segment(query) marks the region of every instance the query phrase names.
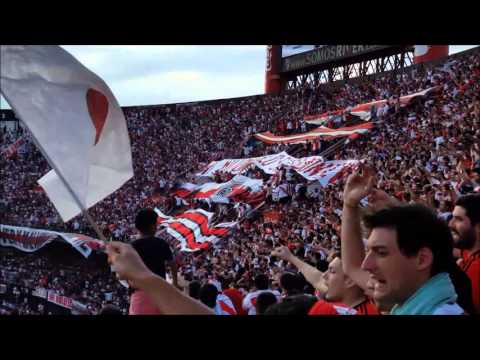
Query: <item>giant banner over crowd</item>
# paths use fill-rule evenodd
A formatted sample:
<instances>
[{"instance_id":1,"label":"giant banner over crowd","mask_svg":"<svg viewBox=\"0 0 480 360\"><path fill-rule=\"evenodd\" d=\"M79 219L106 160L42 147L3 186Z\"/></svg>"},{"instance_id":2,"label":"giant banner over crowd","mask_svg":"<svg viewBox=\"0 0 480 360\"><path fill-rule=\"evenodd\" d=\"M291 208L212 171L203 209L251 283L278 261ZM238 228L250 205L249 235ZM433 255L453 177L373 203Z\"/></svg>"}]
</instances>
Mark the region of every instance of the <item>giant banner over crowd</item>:
<instances>
[{"instance_id":1,"label":"giant banner over crowd","mask_svg":"<svg viewBox=\"0 0 480 360\"><path fill-rule=\"evenodd\" d=\"M336 110L314 115L308 115L303 118L308 123L314 125L323 125L329 121L334 119L339 116L341 116L346 113L357 116L363 120L367 121L371 119L371 114L372 108L375 109L386 104L389 101L386 99L371 102L359 104L355 106L347 111L347 109L342 109ZM411 94L399 97L399 101L401 106L405 106L411 102L415 98L428 95L438 88L436 87L430 87L430 88Z\"/></svg>"},{"instance_id":2,"label":"giant banner over crowd","mask_svg":"<svg viewBox=\"0 0 480 360\"><path fill-rule=\"evenodd\" d=\"M333 139L341 137L349 137L353 135L363 134L373 128L373 123L369 122L363 124L347 127L333 129L321 126L311 131L305 133L281 136L282 135L275 135L270 132L255 134L255 138L267 144L295 144L304 143L308 141L324 138L325 139Z\"/></svg>"},{"instance_id":3,"label":"giant banner over crowd","mask_svg":"<svg viewBox=\"0 0 480 360\"><path fill-rule=\"evenodd\" d=\"M322 186L325 186L332 182L339 177L350 168L358 164L360 160L346 160L324 161L322 157L318 156L314 156L302 158L295 158L284 152L277 154L260 157L243 159L227 159L212 162L201 172L196 175L200 177L212 177L218 172L237 174L242 173L253 167L257 167L263 170L266 174L273 175L277 173L280 168L290 168L308 180L313 181L319 181ZM231 164L240 164L242 165L232 167Z\"/></svg>"},{"instance_id":4,"label":"giant banner over crowd","mask_svg":"<svg viewBox=\"0 0 480 360\"><path fill-rule=\"evenodd\" d=\"M237 202L254 203L263 200L263 180L251 179L241 175L237 175L230 181L222 183L211 182L200 185L189 183L181 184L174 193L175 196L185 199L189 198L193 199L210 201L217 203L226 203Z\"/></svg>"}]
</instances>

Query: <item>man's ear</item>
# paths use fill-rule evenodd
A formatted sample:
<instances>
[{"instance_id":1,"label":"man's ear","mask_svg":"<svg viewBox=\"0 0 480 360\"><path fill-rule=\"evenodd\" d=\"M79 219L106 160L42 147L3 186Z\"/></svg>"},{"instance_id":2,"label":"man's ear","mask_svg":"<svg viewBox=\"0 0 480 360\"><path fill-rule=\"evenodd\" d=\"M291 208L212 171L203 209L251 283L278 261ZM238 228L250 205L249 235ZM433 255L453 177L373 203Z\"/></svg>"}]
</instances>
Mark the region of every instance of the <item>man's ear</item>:
<instances>
[{"instance_id":1,"label":"man's ear","mask_svg":"<svg viewBox=\"0 0 480 360\"><path fill-rule=\"evenodd\" d=\"M433 255L432 250L426 247L422 247L419 251L416 257L417 261L416 260L417 269L420 270L424 270L432 266L433 262Z\"/></svg>"}]
</instances>

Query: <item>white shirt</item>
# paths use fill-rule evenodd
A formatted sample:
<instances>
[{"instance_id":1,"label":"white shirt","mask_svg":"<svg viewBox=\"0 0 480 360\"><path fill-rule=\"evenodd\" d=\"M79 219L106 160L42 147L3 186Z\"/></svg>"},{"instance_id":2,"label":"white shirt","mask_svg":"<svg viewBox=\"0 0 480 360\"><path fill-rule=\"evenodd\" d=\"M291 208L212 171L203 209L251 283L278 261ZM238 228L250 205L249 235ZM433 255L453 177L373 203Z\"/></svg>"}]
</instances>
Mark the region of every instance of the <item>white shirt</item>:
<instances>
[{"instance_id":1,"label":"white shirt","mask_svg":"<svg viewBox=\"0 0 480 360\"><path fill-rule=\"evenodd\" d=\"M248 315L256 315L256 308L255 306L257 297L262 293L266 292L270 292L274 294L276 297L278 302L279 299L280 301L281 295L277 290L272 290L268 289L266 290L258 290L247 294L243 300L242 304L242 308L246 311L247 311Z\"/></svg>"}]
</instances>

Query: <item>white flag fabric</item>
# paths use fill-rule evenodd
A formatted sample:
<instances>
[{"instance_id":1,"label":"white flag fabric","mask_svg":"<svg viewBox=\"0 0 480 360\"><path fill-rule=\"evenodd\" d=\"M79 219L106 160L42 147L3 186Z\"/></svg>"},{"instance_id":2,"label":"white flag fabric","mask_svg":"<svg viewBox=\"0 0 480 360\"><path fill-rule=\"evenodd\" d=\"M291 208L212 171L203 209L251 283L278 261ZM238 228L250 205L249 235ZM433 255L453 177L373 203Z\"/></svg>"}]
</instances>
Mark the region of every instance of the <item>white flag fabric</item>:
<instances>
[{"instance_id":1,"label":"white flag fabric","mask_svg":"<svg viewBox=\"0 0 480 360\"><path fill-rule=\"evenodd\" d=\"M115 191L133 176L131 149L125 118L117 101L109 88L102 79L86 68L71 55L59 46L2 46L0 48L0 88L2 93L37 141L43 152L50 160L50 165L61 173L83 206L89 208ZM44 188L63 220L67 221L81 213L81 210L56 172L52 170L39 180L39 184Z\"/></svg>"}]
</instances>

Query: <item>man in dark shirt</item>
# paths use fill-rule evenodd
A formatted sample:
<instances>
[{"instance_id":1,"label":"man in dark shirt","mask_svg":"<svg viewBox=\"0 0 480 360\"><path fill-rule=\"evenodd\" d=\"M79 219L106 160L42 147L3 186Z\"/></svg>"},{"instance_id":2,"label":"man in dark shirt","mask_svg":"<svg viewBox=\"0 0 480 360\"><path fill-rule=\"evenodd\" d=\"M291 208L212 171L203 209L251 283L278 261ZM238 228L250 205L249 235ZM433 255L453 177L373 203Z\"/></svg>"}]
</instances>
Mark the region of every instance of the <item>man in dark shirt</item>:
<instances>
[{"instance_id":1,"label":"man in dark shirt","mask_svg":"<svg viewBox=\"0 0 480 360\"><path fill-rule=\"evenodd\" d=\"M172 279L173 285L177 287L177 269L172 252L168 244L162 239L155 237L157 226L157 219L158 215L151 209L143 209L136 215L135 225L140 234L140 238L136 240L132 243L133 248L138 252L145 265L154 273L163 278L166 278L166 265L170 268L170 272ZM130 306L129 315L161 314L146 293L138 289L134 289L130 299Z\"/></svg>"}]
</instances>

